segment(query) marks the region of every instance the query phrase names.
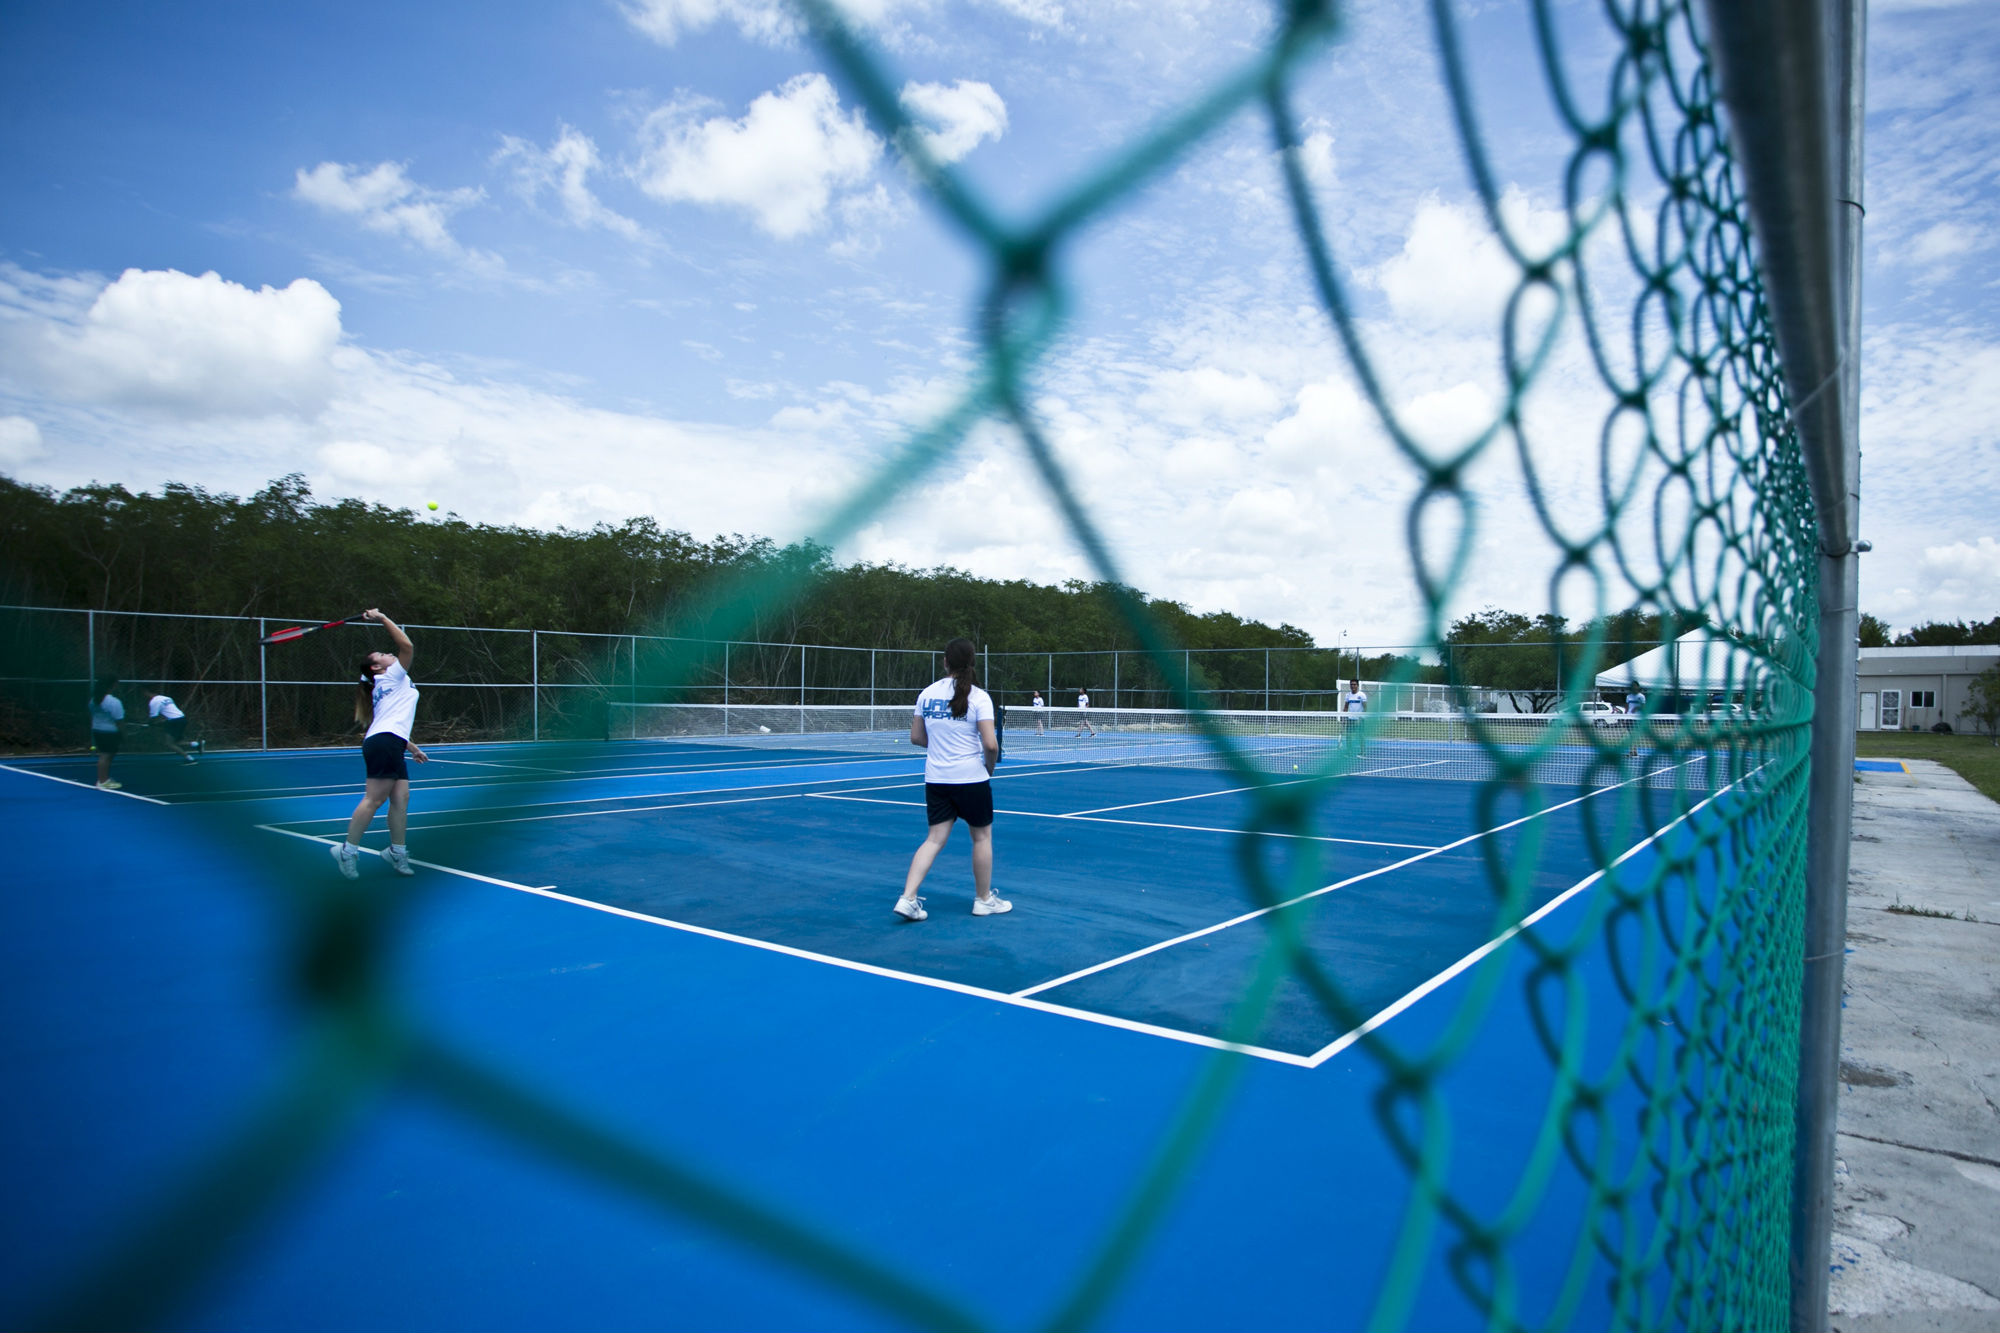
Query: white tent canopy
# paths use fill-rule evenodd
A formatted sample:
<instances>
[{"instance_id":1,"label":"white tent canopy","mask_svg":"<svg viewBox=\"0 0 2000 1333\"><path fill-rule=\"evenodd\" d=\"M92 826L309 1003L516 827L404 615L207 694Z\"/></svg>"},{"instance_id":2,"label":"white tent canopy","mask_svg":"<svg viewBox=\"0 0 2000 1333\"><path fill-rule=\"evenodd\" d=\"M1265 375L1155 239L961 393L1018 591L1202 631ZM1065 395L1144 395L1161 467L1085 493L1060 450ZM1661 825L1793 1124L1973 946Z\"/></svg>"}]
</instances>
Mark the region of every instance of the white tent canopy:
<instances>
[{"instance_id":1,"label":"white tent canopy","mask_svg":"<svg viewBox=\"0 0 2000 1333\"><path fill-rule=\"evenodd\" d=\"M1715 694L1757 691L1771 668L1761 657L1734 641L1706 629L1698 629L1682 636L1671 645L1662 645L1595 676L1599 689L1615 692L1637 686L1641 691L1689 694Z\"/></svg>"}]
</instances>

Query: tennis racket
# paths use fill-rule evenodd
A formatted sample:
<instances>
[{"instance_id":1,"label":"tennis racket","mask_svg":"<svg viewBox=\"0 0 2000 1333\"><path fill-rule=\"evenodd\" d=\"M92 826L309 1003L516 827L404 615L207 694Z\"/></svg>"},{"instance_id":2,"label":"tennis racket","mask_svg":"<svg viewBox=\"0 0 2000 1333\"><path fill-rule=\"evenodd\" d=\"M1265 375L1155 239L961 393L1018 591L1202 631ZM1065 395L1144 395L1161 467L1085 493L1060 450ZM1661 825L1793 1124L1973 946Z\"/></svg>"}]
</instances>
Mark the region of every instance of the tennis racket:
<instances>
[{"instance_id":1,"label":"tennis racket","mask_svg":"<svg viewBox=\"0 0 2000 1333\"><path fill-rule=\"evenodd\" d=\"M317 624L290 627L278 630L266 635L259 640L260 646L266 646L294 640L324 629L345 625L369 623L364 615L358 613L352 616Z\"/></svg>"}]
</instances>

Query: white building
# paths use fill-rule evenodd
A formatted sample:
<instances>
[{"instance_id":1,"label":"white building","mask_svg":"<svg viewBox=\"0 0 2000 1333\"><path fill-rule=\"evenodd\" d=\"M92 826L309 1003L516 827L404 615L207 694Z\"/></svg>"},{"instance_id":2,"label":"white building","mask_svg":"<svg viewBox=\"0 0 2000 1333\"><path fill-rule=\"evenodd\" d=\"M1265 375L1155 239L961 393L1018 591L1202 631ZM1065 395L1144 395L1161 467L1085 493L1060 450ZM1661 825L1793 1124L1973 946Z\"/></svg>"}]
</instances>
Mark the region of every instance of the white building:
<instances>
[{"instance_id":1,"label":"white building","mask_svg":"<svg viewBox=\"0 0 2000 1333\"><path fill-rule=\"evenodd\" d=\"M1859 648L1857 729L1862 730L1928 730L1939 721L1950 724L1954 731L1978 730L1978 723L1960 714L1969 701L1970 680L2000 663L2000 646L1987 645Z\"/></svg>"}]
</instances>

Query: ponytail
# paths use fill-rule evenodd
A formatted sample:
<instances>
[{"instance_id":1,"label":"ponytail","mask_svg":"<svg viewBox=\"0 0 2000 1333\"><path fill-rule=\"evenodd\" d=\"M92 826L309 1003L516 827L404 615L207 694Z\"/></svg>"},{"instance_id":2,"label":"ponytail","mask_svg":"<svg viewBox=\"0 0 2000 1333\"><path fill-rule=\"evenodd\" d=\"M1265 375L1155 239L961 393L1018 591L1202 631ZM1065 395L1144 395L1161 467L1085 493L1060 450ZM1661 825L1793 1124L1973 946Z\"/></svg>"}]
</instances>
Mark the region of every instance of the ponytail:
<instances>
[{"instance_id":1,"label":"ponytail","mask_svg":"<svg viewBox=\"0 0 2000 1333\"><path fill-rule=\"evenodd\" d=\"M371 669L372 659L365 656L359 665L354 712L355 721L364 728L373 724L373 695L375 676Z\"/></svg>"},{"instance_id":2,"label":"ponytail","mask_svg":"<svg viewBox=\"0 0 2000 1333\"><path fill-rule=\"evenodd\" d=\"M947 644L944 654L946 665L956 683L949 711L953 718L964 719L968 714L970 690L979 682L974 668L975 648L970 639L958 638Z\"/></svg>"}]
</instances>

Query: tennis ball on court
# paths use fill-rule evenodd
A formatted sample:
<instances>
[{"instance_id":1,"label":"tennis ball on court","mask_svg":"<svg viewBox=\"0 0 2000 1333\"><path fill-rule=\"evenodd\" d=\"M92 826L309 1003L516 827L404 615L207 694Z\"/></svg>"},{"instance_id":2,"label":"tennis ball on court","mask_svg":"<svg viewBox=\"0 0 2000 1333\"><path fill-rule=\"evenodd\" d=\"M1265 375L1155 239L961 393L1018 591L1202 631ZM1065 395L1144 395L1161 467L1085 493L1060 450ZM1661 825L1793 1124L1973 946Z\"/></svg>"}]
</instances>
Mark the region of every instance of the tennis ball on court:
<instances>
[{"instance_id":1,"label":"tennis ball on court","mask_svg":"<svg viewBox=\"0 0 2000 1333\"><path fill-rule=\"evenodd\" d=\"M432 501L427 503L427 509L434 512L440 508L438 502Z\"/></svg>"}]
</instances>

